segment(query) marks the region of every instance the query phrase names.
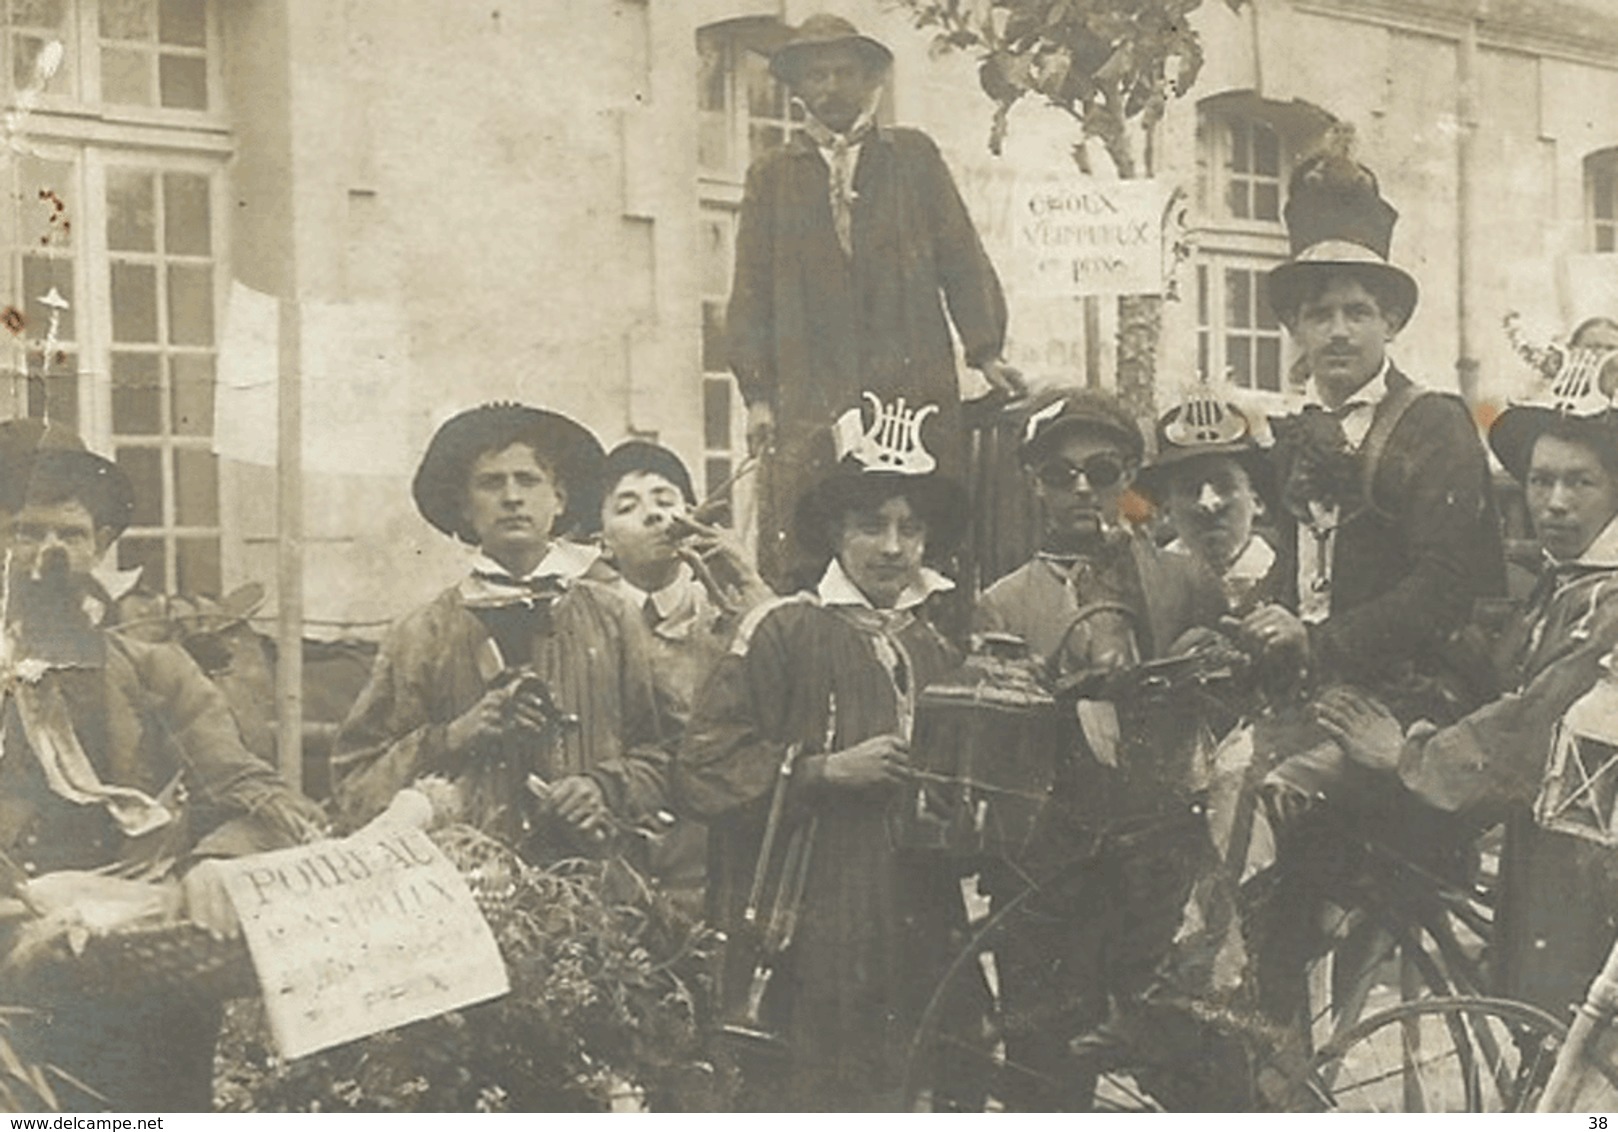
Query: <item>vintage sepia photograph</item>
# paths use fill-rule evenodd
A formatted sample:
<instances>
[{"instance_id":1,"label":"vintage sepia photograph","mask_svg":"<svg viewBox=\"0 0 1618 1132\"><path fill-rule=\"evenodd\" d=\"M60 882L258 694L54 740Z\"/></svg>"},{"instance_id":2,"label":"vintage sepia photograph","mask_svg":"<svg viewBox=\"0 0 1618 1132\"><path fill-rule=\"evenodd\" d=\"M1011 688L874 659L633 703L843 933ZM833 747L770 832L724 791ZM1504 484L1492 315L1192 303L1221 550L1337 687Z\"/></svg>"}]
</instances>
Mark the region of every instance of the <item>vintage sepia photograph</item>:
<instances>
[{"instance_id":1,"label":"vintage sepia photograph","mask_svg":"<svg viewBox=\"0 0 1618 1132\"><path fill-rule=\"evenodd\" d=\"M772 1112L1618 1112L1618 0L0 0L0 1114Z\"/></svg>"}]
</instances>

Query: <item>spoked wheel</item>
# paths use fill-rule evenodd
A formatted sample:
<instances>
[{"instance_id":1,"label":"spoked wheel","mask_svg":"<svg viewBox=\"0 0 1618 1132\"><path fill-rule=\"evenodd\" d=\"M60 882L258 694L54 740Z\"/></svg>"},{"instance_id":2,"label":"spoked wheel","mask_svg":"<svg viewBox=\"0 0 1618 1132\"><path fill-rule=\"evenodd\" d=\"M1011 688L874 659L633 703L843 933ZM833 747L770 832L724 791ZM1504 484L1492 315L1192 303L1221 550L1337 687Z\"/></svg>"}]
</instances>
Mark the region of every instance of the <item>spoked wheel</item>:
<instances>
[{"instance_id":1,"label":"spoked wheel","mask_svg":"<svg viewBox=\"0 0 1618 1132\"><path fill-rule=\"evenodd\" d=\"M1567 1028L1550 1014L1522 1002L1482 997L1446 997L1407 1002L1369 1015L1345 1030L1315 1056L1309 1088L1319 1106L1332 1111L1369 1112L1531 1112L1545 1086Z\"/></svg>"}]
</instances>

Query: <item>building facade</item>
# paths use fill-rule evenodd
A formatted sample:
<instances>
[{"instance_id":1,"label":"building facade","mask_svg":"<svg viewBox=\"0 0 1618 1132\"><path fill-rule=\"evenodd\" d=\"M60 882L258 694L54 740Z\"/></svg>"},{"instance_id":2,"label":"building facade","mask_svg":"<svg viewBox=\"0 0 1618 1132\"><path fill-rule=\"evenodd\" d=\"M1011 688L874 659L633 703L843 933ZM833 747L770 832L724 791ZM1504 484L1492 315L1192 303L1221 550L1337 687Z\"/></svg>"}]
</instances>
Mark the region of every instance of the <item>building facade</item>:
<instances>
[{"instance_id":1,"label":"building facade","mask_svg":"<svg viewBox=\"0 0 1618 1132\"><path fill-rule=\"evenodd\" d=\"M584 419L606 440L651 435L683 452L705 491L723 487L740 464L742 410L719 349L742 176L750 157L797 128L797 114L763 64L785 27L826 6L892 45L896 56L884 117L924 128L940 142L1006 281L1013 315L1009 357L1039 383L1111 382L1113 305L1034 296L1012 244L1014 188L1031 177L1074 177L1072 120L1032 104L1014 111L1003 155L988 153L990 111L969 57L943 54L883 0L487 0L9 0L5 8L7 179L0 231L7 252L9 377L0 414L43 413L73 424L131 473L142 502L117 555L156 589L210 594L276 575L275 387L289 373L302 374L305 424L305 607L313 635L369 634L454 574L458 552L416 517L407 488L414 460L437 422L468 403L508 397L552 406ZM1500 322L1513 309L1549 337L1591 314L1618 312L1618 19L1598 0L1251 0L1239 13L1211 0L1196 15L1209 62L1153 137L1154 175L1186 194L1192 257L1177 269L1178 299L1165 303L1157 382L1163 401L1203 372L1231 381L1259 405L1283 404L1291 359L1260 282L1287 249L1280 218L1289 166L1335 122L1349 123L1401 217L1392 253L1422 284L1421 307L1393 351L1402 366L1428 383L1490 402L1506 398L1519 375ZM731 488L744 515L748 480Z\"/></svg>"}]
</instances>

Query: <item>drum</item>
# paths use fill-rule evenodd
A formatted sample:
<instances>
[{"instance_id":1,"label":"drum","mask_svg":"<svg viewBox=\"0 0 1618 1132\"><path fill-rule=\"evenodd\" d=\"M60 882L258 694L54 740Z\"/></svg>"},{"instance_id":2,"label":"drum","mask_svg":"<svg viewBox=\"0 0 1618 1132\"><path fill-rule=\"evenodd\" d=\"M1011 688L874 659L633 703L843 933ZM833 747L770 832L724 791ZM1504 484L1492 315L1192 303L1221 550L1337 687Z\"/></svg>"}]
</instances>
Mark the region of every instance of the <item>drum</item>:
<instances>
[{"instance_id":1,"label":"drum","mask_svg":"<svg viewBox=\"0 0 1618 1132\"><path fill-rule=\"evenodd\" d=\"M960 668L924 689L918 697L912 745L912 778L901 793L891 826L896 848L965 858L987 856L1015 860L1024 853L1053 790L1058 764L1073 744L1071 716L1064 716L1042 682L1021 638L989 633Z\"/></svg>"}]
</instances>

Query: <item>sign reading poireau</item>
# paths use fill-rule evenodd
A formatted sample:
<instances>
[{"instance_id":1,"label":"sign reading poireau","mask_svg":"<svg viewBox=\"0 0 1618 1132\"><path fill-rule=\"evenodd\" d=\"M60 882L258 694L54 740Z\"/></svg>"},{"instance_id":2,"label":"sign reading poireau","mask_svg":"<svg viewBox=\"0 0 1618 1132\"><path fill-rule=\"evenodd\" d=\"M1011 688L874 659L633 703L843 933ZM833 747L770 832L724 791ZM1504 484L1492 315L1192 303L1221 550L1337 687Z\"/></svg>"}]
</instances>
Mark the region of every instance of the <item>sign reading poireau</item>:
<instances>
[{"instance_id":1,"label":"sign reading poireau","mask_svg":"<svg viewBox=\"0 0 1618 1132\"><path fill-rule=\"evenodd\" d=\"M1041 180L1019 184L1012 217L1014 248L1033 270L1027 273L1033 292L1042 296L1161 294L1164 283L1164 187L1155 180L1101 181L1085 177L1055 181Z\"/></svg>"},{"instance_id":2,"label":"sign reading poireau","mask_svg":"<svg viewBox=\"0 0 1618 1132\"><path fill-rule=\"evenodd\" d=\"M423 832L415 829L383 828L349 837L224 862L227 890L238 913L263 993L270 1030L281 1055L290 1059L501 995L510 990L507 974L493 936L461 874Z\"/></svg>"}]
</instances>

